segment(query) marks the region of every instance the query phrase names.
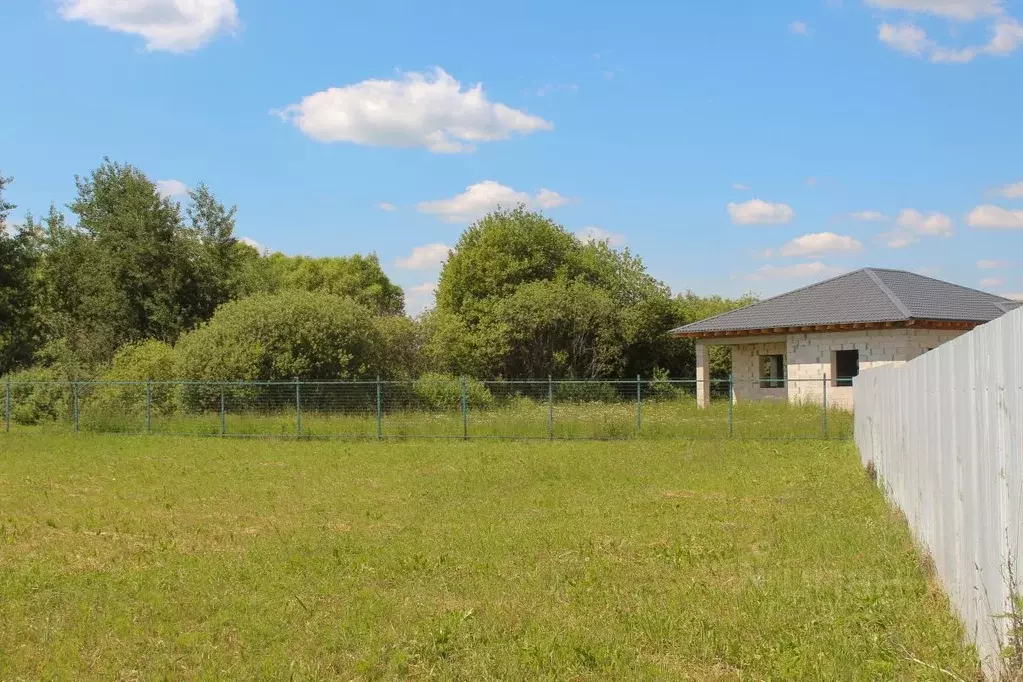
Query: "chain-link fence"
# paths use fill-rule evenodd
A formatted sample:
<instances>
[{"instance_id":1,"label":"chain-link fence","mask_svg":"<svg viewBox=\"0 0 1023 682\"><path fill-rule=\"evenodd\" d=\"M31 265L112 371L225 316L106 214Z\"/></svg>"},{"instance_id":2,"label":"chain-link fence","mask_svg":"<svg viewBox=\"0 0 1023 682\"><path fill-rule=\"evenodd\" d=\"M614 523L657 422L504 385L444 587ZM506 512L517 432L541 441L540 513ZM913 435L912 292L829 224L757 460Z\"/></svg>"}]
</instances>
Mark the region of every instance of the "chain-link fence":
<instances>
[{"instance_id":1,"label":"chain-link fence","mask_svg":"<svg viewBox=\"0 0 1023 682\"><path fill-rule=\"evenodd\" d=\"M829 382L826 378L777 382L765 387L764 382L626 379L612 380L481 380L426 378L412 381L294 382L3 382L3 425L6 432L57 431L135 434L163 434L238 437L345 438L437 438L602 439L731 437L740 438L851 438L852 413L828 401Z\"/></svg>"}]
</instances>

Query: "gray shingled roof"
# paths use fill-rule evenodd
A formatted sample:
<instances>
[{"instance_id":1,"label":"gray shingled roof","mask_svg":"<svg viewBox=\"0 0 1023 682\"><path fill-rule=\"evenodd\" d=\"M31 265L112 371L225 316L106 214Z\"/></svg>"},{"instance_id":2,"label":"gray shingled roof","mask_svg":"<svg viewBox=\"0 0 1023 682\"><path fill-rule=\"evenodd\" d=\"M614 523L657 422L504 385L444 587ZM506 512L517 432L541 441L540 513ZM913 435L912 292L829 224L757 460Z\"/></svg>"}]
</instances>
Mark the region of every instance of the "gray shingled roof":
<instances>
[{"instance_id":1,"label":"gray shingled roof","mask_svg":"<svg viewBox=\"0 0 1023 682\"><path fill-rule=\"evenodd\" d=\"M751 330L781 327L922 320L958 321L983 323L997 318L1023 303L901 270L864 268L738 309L675 329L671 333L695 333Z\"/></svg>"}]
</instances>

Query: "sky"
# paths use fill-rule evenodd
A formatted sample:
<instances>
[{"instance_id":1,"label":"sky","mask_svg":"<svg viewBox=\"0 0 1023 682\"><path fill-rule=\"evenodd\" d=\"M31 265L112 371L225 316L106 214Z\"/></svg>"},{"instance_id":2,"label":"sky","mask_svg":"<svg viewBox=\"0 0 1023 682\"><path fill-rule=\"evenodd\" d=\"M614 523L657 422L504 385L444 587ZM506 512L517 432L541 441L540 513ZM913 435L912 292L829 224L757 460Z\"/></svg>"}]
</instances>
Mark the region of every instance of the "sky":
<instances>
[{"instance_id":1,"label":"sky","mask_svg":"<svg viewBox=\"0 0 1023 682\"><path fill-rule=\"evenodd\" d=\"M75 174L85 175L106 157L138 166L174 197L204 181L225 204L238 206L238 235L267 249L319 257L375 252L392 280L405 287L411 313L430 305L440 266L464 228L491 208L525 203L585 239L605 239L642 257L650 272L677 292L772 295L862 266L902 268L1004 295L1023 296L1023 2L996 0L828 0L683 2L522 1L509 5L440 1L351 3L322 0L9 0L0 4L4 107L0 107L0 170L15 177L8 199L37 215L73 199Z\"/></svg>"}]
</instances>

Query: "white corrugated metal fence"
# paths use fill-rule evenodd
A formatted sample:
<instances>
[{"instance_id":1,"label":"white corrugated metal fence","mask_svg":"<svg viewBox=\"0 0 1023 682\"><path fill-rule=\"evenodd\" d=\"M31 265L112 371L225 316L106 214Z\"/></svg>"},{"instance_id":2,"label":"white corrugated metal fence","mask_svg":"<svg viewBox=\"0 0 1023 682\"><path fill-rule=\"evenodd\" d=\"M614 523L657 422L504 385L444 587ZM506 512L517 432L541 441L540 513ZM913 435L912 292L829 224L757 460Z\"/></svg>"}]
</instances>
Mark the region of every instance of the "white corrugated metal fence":
<instances>
[{"instance_id":1,"label":"white corrugated metal fence","mask_svg":"<svg viewBox=\"0 0 1023 682\"><path fill-rule=\"evenodd\" d=\"M887 497L904 512L918 541L932 556L941 581L979 651L990 674L996 671L1009 626L1003 615L1010 610L1010 565L1015 571L1017 592L1023 586L1019 566L1023 493L1023 309L1018 309L903 365L865 370L855 381L855 438L865 465L872 461Z\"/></svg>"}]
</instances>

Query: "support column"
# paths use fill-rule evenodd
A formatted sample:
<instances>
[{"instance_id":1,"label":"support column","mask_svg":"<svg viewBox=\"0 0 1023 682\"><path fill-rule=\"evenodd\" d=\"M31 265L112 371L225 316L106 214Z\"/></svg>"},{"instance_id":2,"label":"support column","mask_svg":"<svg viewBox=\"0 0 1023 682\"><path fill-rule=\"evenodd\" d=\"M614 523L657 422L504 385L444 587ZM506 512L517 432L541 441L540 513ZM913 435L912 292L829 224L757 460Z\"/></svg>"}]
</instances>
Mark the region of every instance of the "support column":
<instances>
[{"instance_id":1,"label":"support column","mask_svg":"<svg viewBox=\"0 0 1023 682\"><path fill-rule=\"evenodd\" d=\"M695 345L696 357L696 378L697 382L696 386L697 404L698 408L705 408L709 406L710 402L711 389L710 378L710 364L709 349L707 345L698 341Z\"/></svg>"}]
</instances>

